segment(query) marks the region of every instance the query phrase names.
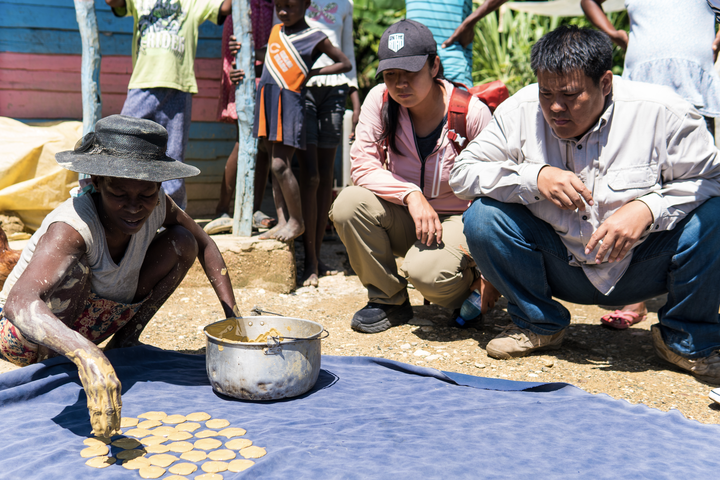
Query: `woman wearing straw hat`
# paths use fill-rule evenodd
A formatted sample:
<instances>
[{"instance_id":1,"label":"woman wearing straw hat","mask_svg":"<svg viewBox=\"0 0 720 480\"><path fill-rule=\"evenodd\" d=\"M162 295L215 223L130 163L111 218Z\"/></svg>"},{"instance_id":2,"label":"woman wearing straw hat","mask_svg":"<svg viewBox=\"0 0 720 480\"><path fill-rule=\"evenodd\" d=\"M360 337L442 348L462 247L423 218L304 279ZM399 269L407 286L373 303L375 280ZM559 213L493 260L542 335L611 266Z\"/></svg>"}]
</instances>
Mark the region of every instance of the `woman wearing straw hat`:
<instances>
[{"instance_id":1,"label":"woman wearing straw hat","mask_svg":"<svg viewBox=\"0 0 720 480\"><path fill-rule=\"evenodd\" d=\"M48 215L23 251L21 258L0 292L0 354L15 365L27 365L56 354L63 354L77 365L87 397L93 431L97 436L109 436L118 432L121 409L121 385L112 367L97 344L114 334L106 349L136 345L145 326L180 283L198 257L227 317L232 317L237 308L230 280L221 253L205 232L163 192L161 181L198 175L199 169L174 160L166 155L167 131L152 121L113 115L97 122L95 132L86 135L73 150L56 154L57 163L69 170L90 175L92 187L78 197L69 199Z\"/></svg>"}]
</instances>

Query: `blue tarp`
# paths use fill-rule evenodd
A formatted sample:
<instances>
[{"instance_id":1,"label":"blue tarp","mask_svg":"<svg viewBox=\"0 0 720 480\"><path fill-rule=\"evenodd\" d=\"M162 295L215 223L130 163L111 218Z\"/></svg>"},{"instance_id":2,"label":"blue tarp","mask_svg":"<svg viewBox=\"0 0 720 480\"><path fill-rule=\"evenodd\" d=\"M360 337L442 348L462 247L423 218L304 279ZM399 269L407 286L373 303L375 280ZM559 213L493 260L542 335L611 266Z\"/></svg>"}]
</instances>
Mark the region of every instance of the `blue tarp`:
<instances>
[{"instance_id":1,"label":"blue tarp","mask_svg":"<svg viewBox=\"0 0 720 480\"><path fill-rule=\"evenodd\" d=\"M320 377L314 389L299 398L268 402L247 402L221 396L212 391L206 375L204 357L143 347L107 352L123 385L123 416L133 417L152 409L180 415L202 410L247 430L246 437L269 452L250 469L240 473L222 472L224 478L332 479L517 478L710 478L720 472L719 427L688 420L676 411L667 413L601 395L593 395L566 384L544 384L506 381L442 372L378 358L323 356ZM85 397L74 366L63 358L58 358L0 375L0 479L140 479L138 472L114 465L102 470L91 469L79 455L84 439L91 435Z\"/></svg>"}]
</instances>

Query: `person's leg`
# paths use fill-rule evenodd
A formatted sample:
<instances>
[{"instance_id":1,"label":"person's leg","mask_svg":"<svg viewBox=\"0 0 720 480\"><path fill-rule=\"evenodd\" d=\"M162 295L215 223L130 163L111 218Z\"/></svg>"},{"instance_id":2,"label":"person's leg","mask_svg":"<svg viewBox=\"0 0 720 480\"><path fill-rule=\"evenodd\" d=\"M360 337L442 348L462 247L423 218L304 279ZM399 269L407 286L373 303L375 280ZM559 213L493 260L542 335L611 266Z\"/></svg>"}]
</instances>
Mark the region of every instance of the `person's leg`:
<instances>
[{"instance_id":1,"label":"person's leg","mask_svg":"<svg viewBox=\"0 0 720 480\"><path fill-rule=\"evenodd\" d=\"M589 284L581 268L569 266L567 250L551 226L536 217L524 205L499 202L489 198L478 198L464 214L464 232L473 258L484 275L508 300L508 311L514 323L524 329L528 329L540 335L552 335L564 329L570 323L570 315L566 308L552 298L551 282L556 281L565 283L580 282L581 288ZM565 275L560 278L551 278L547 270L548 262L557 269L562 269ZM592 303L594 288L588 292L582 292L582 298L572 299L578 303Z\"/></svg>"},{"instance_id":2,"label":"person's leg","mask_svg":"<svg viewBox=\"0 0 720 480\"><path fill-rule=\"evenodd\" d=\"M631 267L616 288L624 287L625 283L647 286L651 281L657 291L662 288L668 292L668 301L658 312L659 328L665 343L672 351L686 358L695 359L706 357L720 347L720 319L718 313L720 306L720 256L716 255L717 246L720 242L720 198L714 196L692 212L672 230L661 233L651 234L647 240L635 250ZM652 268L652 263L664 260L667 265L665 277L642 275Z\"/></svg>"},{"instance_id":3,"label":"person's leg","mask_svg":"<svg viewBox=\"0 0 720 480\"><path fill-rule=\"evenodd\" d=\"M400 270L405 272L409 280L422 295L428 301L450 309L458 309L470 293L470 287L475 278L473 270L474 260L464 253L468 251L467 242L463 233L463 225L461 215L441 217L442 225L442 244L429 247L417 241L408 251Z\"/></svg>"},{"instance_id":4,"label":"person's leg","mask_svg":"<svg viewBox=\"0 0 720 480\"><path fill-rule=\"evenodd\" d=\"M317 238L318 207L317 202L318 188L320 176L318 170L318 150L315 144L308 143L305 151L298 150L297 155L299 163L299 183L301 195L303 221L305 225L305 230L302 236L304 248L304 264L303 273L300 281L303 286L318 286L318 261L316 243L322 242L322 237ZM306 114L306 122L308 118Z\"/></svg>"},{"instance_id":5,"label":"person's leg","mask_svg":"<svg viewBox=\"0 0 720 480\"><path fill-rule=\"evenodd\" d=\"M226 162L221 183L220 195L215 212L216 216L219 216L223 214L229 214L230 210L230 204L235 190L237 174L237 168L239 144L240 143L236 142Z\"/></svg>"},{"instance_id":6,"label":"person's leg","mask_svg":"<svg viewBox=\"0 0 720 480\"><path fill-rule=\"evenodd\" d=\"M299 164L299 175L298 179L301 193L302 211L305 228L302 237L304 249L304 264L302 276L300 280L301 285L317 287L319 283L318 274L318 263L316 253L316 236L318 215L317 202L317 195L319 178L318 165L318 152L317 147L319 131L317 112L318 114L318 102L322 97L323 87L310 87L306 89L305 102L305 110L304 122L306 134L306 150L297 150L297 156Z\"/></svg>"},{"instance_id":7,"label":"person's leg","mask_svg":"<svg viewBox=\"0 0 720 480\"><path fill-rule=\"evenodd\" d=\"M318 149L317 153L319 178L317 193L316 254L319 275L325 275L337 273L323 263L320 257L321 247L328 221L328 214L332 200L332 190L336 152L342 141L343 127L343 119L349 86L345 85L330 87L326 87L325 94L320 104L318 114L319 133L318 138Z\"/></svg>"},{"instance_id":8,"label":"person's leg","mask_svg":"<svg viewBox=\"0 0 720 480\"><path fill-rule=\"evenodd\" d=\"M276 225L259 236L260 239L274 239L276 238L275 234L284 228L287 222L287 218L289 218L285 201L278 181L274 174L271 177L271 185L273 198L275 205L275 209L278 220Z\"/></svg>"},{"instance_id":9,"label":"person's leg","mask_svg":"<svg viewBox=\"0 0 720 480\"><path fill-rule=\"evenodd\" d=\"M264 198L265 190L270 172L270 164L267 143L264 139L258 139L254 181L254 196L253 211L260 211L262 207L262 203Z\"/></svg>"},{"instance_id":10,"label":"person's leg","mask_svg":"<svg viewBox=\"0 0 720 480\"><path fill-rule=\"evenodd\" d=\"M296 148L275 141L272 145L271 159L272 159L271 169L281 191L288 217L284 226L276 231L272 237L280 241L287 242L291 241L303 233L304 229L304 224L302 214L301 196L298 183L291 169L291 161Z\"/></svg>"},{"instance_id":11,"label":"person's leg","mask_svg":"<svg viewBox=\"0 0 720 480\"><path fill-rule=\"evenodd\" d=\"M140 271L134 302L144 301L141 307L128 323L115 333L106 349L132 346L139 343L139 337L145 327L154 315L179 285L196 259L198 251L198 245L193 235L186 228L179 226L171 226L156 236L149 248Z\"/></svg>"},{"instance_id":12,"label":"person's leg","mask_svg":"<svg viewBox=\"0 0 720 480\"><path fill-rule=\"evenodd\" d=\"M328 223L328 216L330 207L332 203L332 188L334 176L334 164L337 147L330 147L328 148L318 148L318 170L320 175L317 194L316 251L315 253L318 264L318 273L320 276L333 275L338 273L323 262L320 256L321 247Z\"/></svg>"},{"instance_id":13,"label":"person's leg","mask_svg":"<svg viewBox=\"0 0 720 480\"><path fill-rule=\"evenodd\" d=\"M226 162L221 183L220 197L216 206L215 214L216 218L204 226L204 231L210 235L230 232L232 229L232 219L229 214L230 210L230 204L234 193L236 182L239 145L237 141Z\"/></svg>"},{"instance_id":14,"label":"person's leg","mask_svg":"<svg viewBox=\"0 0 720 480\"><path fill-rule=\"evenodd\" d=\"M369 301L375 303L398 305L408 300L406 279L398 273L394 255L403 256L416 241L414 223L406 208L380 199L370 191L362 187L353 186L343 189L331 207L330 217L340 238L347 250L350 263L362 283L368 290Z\"/></svg>"},{"instance_id":15,"label":"person's leg","mask_svg":"<svg viewBox=\"0 0 720 480\"><path fill-rule=\"evenodd\" d=\"M253 223L255 227L272 228L278 221L262 212L262 204L264 197L270 171L270 164L265 141L259 140L257 146L256 163L255 167L254 182Z\"/></svg>"},{"instance_id":16,"label":"person's leg","mask_svg":"<svg viewBox=\"0 0 720 480\"><path fill-rule=\"evenodd\" d=\"M572 286L572 301L579 303L593 303L594 295L597 291L587 279L581 268L569 266L567 250L557 234L550 225L537 218L524 205L503 203L489 198L478 198L464 214L464 232L473 258L487 280L508 299L508 311L513 323L486 345L487 354L493 358L506 359L524 356L534 351L556 348L561 346L565 331L570 322L570 315L566 308L552 298L556 290L562 290L567 283Z\"/></svg>"},{"instance_id":17,"label":"person's leg","mask_svg":"<svg viewBox=\"0 0 720 480\"><path fill-rule=\"evenodd\" d=\"M366 307L355 313L351 322L351 328L366 333L376 333L412 319L412 311L407 292L407 280L398 274L395 258L395 254L403 256L416 240L414 223L406 208L380 199L367 189L355 186L345 188L336 199L331 208L330 215L340 238L347 250L350 263L361 281L368 291L369 301Z\"/></svg>"}]
</instances>

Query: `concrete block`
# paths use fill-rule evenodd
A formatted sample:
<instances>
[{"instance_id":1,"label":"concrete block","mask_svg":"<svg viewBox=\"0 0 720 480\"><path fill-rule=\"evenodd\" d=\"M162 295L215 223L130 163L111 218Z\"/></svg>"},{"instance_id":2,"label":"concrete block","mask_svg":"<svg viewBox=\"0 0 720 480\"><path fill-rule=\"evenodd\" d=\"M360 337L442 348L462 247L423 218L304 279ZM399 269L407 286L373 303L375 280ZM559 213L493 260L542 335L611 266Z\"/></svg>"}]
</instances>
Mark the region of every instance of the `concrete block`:
<instances>
[{"instance_id":1,"label":"concrete block","mask_svg":"<svg viewBox=\"0 0 720 480\"><path fill-rule=\"evenodd\" d=\"M226 234L210 236L217 245L227 265L231 280L234 288L260 288L279 293L289 293L296 288L296 269L294 245L273 240L261 240L257 237L236 237ZM210 285L200 263L196 261L181 284L185 287L205 287Z\"/></svg>"}]
</instances>

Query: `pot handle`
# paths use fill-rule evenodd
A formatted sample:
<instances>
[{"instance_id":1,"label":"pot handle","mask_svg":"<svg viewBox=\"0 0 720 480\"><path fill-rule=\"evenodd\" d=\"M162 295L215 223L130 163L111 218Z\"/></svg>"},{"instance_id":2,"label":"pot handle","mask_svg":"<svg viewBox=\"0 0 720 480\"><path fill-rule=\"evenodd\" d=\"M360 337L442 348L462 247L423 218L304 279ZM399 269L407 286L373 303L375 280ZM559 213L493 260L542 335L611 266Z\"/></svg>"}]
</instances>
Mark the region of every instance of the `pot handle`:
<instances>
[{"instance_id":1,"label":"pot handle","mask_svg":"<svg viewBox=\"0 0 720 480\"><path fill-rule=\"evenodd\" d=\"M305 338L283 337L271 336L267 338L267 346L263 349L264 355L274 355L279 354L282 350L282 345L280 339L281 338L284 340L308 340L312 338ZM323 326L323 330L317 338L312 340L321 340L329 337L330 333ZM321 335L325 334L325 336Z\"/></svg>"},{"instance_id":2,"label":"pot handle","mask_svg":"<svg viewBox=\"0 0 720 480\"><path fill-rule=\"evenodd\" d=\"M258 306L256 306L251 309L251 313L255 314L256 316L260 316L263 314L267 314L281 317L285 317L285 315L268 311L262 309Z\"/></svg>"}]
</instances>

